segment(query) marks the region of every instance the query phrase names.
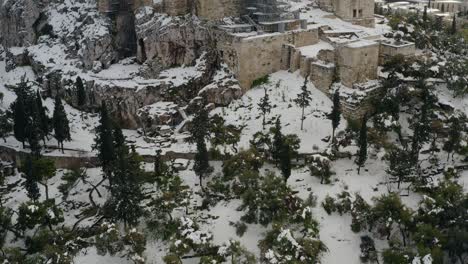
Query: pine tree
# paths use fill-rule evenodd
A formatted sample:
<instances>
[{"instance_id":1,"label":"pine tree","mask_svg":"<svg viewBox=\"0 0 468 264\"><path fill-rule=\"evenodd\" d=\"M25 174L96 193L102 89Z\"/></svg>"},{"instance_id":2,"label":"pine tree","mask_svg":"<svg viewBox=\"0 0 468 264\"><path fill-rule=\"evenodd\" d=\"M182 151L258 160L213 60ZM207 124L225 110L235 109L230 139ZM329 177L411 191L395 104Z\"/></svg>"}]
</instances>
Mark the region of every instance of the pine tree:
<instances>
[{"instance_id":1,"label":"pine tree","mask_svg":"<svg viewBox=\"0 0 468 264\"><path fill-rule=\"evenodd\" d=\"M54 111L53 116L53 121L54 127L55 137L58 142L59 149L60 147L62 151L63 153L64 151L64 146L63 142L66 141L70 141L71 139L69 124L68 118L62 103L61 98L57 95L55 99Z\"/></svg>"},{"instance_id":2,"label":"pine tree","mask_svg":"<svg viewBox=\"0 0 468 264\"><path fill-rule=\"evenodd\" d=\"M411 157L411 153L403 149L395 148L389 152L388 156L389 164L389 168L385 171L389 174L397 178L398 185L398 189L400 189L401 182L405 180L412 173L413 169L413 165Z\"/></svg>"},{"instance_id":3,"label":"pine tree","mask_svg":"<svg viewBox=\"0 0 468 264\"><path fill-rule=\"evenodd\" d=\"M38 200L40 196L40 192L38 186L38 179L36 175L35 174L33 166L33 159L31 155L28 155L24 163L23 171L25 179L24 186L27 192L27 195L31 200L36 201Z\"/></svg>"},{"instance_id":4,"label":"pine tree","mask_svg":"<svg viewBox=\"0 0 468 264\"><path fill-rule=\"evenodd\" d=\"M272 128L273 135L272 150L272 155L271 155L277 166L280 162L281 158L281 151L283 146L284 140L284 136L281 131L282 128L281 125L280 117L277 117L274 128Z\"/></svg>"},{"instance_id":5,"label":"pine tree","mask_svg":"<svg viewBox=\"0 0 468 264\"><path fill-rule=\"evenodd\" d=\"M280 155L280 168L285 181L286 183L289 178L291 174L292 164L291 160L292 158L290 145L286 142L283 142L282 146L281 147L279 155Z\"/></svg>"},{"instance_id":6,"label":"pine tree","mask_svg":"<svg viewBox=\"0 0 468 264\"><path fill-rule=\"evenodd\" d=\"M361 167L363 167L367 159L367 149L368 145L367 138L367 114L366 114L363 119L361 125L361 127L359 137L359 142L358 140L359 146L358 156L356 162L358 166L358 174L360 174Z\"/></svg>"},{"instance_id":7,"label":"pine tree","mask_svg":"<svg viewBox=\"0 0 468 264\"><path fill-rule=\"evenodd\" d=\"M49 119L46 113L47 109L43 106L42 99L39 90L37 90L36 97L35 96L37 108L39 121L40 125L41 135L44 142L44 146L46 143L46 138L48 141L48 135L50 130L49 125Z\"/></svg>"},{"instance_id":8,"label":"pine tree","mask_svg":"<svg viewBox=\"0 0 468 264\"><path fill-rule=\"evenodd\" d=\"M312 100L311 96L311 92L307 89L308 75L305 79L303 86L301 87L301 91L297 96L297 98L293 101L300 107L301 107L302 114L301 115L301 130L303 130L303 123L305 119L304 112L306 107L310 106Z\"/></svg>"},{"instance_id":9,"label":"pine tree","mask_svg":"<svg viewBox=\"0 0 468 264\"><path fill-rule=\"evenodd\" d=\"M261 98L259 103L258 106L259 107L261 112L262 112L262 119L263 117L262 123L263 129L265 129L266 119L266 115L270 113L272 108L268 93L267 89L268 88L264 87L264 97Z\"/></svg>"},{"instance_id":10,"label":"pine tree","mask_svg":"<svg viewBox=\"0 0 468 264\"><path fill-rule=\"evenodd\" d=\"M108 113L107 106L103 100L100 111L100 124L96 128L96 133L94 149L98 151L98 158L103 169L105 176L109 178L112 170L112 165L115 158L114 142L113 135L113 127L111 119Z\"/></svg>"},{"instance_id":11,"label":"pine tree","mask_svg":"<svg viewBox=\"0 0 468 264\"><path fill-rule=\"evenodd\" d=\"M459 118L454 117L452 118L451 119L451 123L448 137L446 142L444 143L443 150L447 152L447 161L449 161L450 155L451 153L452 155L452 161L453 159L453 153L459 149L460 145L463 128L459 119Z\"/></svg>"},{"instance_id":12,"label":"pine tree","mask_svg":"<svg viewBox=\"0 0 468 264\"><path fill-rule=\"evenodd\" d=\"M83 82L80 76L78 76L76 80L75 85L77 92L77 102L79 107L81 107L85 105L86 103L86 91L85 91Z\"/></svg>"},{"instance_id":13,"label":"pine tree","mask_svg":"<svg viewBox=\"0 0 468 264\"><path fill-rule=\"evenodd\" d=\"M453 18L451 30L451 34L454 35L457 33L457 26L456 15L454 15Z\"/></svg>"},{"instance_id":14,"label":"pine tree","mask_svg":"<svg viewBox=\"0 0 468 264\"><path fill-rule=\"evenodd\" d=\"M335 132L340 123L341 116L340 97L339 91L338 90L334 92L333 99L333 105L332 110L328 117L332 122L332 144L334 144L335 140Z\"/></svg>"}]
</instances>

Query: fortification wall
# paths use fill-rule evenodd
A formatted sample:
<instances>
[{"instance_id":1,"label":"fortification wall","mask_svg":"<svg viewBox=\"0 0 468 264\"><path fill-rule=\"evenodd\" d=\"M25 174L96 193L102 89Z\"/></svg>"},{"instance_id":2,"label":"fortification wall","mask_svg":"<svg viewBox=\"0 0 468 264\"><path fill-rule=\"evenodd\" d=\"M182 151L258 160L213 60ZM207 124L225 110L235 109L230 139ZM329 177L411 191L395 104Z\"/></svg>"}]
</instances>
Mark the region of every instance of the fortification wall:
<instances>
[{"instance_id":1,"label":"fortification wall","mask_svg":"<svg viewBox=\"0 0 468 264\"><path fill-rule=\"evenodd\" d=\"M379 43L372 41L364 40L348 44L338 49L338 69L341 82L348 87L353 87L353 84L358 83L362 83L371 80L377 79L377 71L379 59Z\"/></svg>"},{"instance_id":2,"label":"fortification wall","mask_svg":"<svg viewBox=\"0 0 468 264\"><path fill-rule=\"evenodd\" d=\"M319 41L318 33L318 29L292 31L282 34L277 33L257 36L248 38L234 38L232 44L233 48L226 48L227 45L218 45L224 60L235 74L240 83L241 87L245 90L250 88L254 80L282 69L282 59L287 59L282 56L283 46L290 44L299 47L315 44Z\"/></svg>"},{"instance_id":3,"label":"fortification wall","mask_svg":"<svg viewBox=\"0 0 468 264\"><path fill-rule=\"evenodd\" d=\"M225 17L236 16L240 16L244 7L243 0L196 0L196 14L201 18L212 20L220 19Z\"/></svg>"}]
</instances>

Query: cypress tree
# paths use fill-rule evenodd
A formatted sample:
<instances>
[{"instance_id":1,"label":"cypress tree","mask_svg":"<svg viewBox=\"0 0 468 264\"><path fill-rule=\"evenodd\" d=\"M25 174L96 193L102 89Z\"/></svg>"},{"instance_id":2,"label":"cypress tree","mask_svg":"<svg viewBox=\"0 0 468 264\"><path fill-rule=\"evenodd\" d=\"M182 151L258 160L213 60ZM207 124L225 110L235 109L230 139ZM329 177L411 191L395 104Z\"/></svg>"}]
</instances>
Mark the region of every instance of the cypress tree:
<instances>
[{"instance_id":1,"label":"cypress tree","mask_svg":"<svg viewBox=\"0 0 468 264\"><path fill-rule=\"evenodd\" d=\"M209 161L209 157L205 141L205 139L208 135L208 125L209 118L208 113L204 106L200 105L197 110L194 117L190 131L192 135L192 141L196 142L197 152L195 158L194 170L196 174L199 178L200 186L203 190L202 180L210 170Z\"/></svg>"},{"instance_id":2,"label":"cypress tree","mask_svg":"<svg viewBox=\"0 0 468 264\"><path fill-rule=\"evenodd\" d=\"M106 177L110 178L110 176L112 169L112 164L115 158L114 144L113 133L113 127L111 119L108 113L107 106L103 100L100 111L100 123L96 129L96 135L94 149L96 149L98 153L98 157Z\"/></svg>"},{"instance_id":3,"label":"cypress tree","mask_svg":"<svg viewBox=\"0 0 468 264\"><path fill-rule=\"evenodd\" d=\"M304 113L305 107L311 106L310 105L312 100L311 96L311 92L307 89L308 75L305 79L303 86L301 87L301 91L297 96L297 98L293 101L300 107L301 107L302 114L301 115L301 130L303 130L303 123L305 119Z\"/></svg>"},{"instance_id":4,"label":"cypress tree","mask_svg":"<svg viewBox=\"0 0 468 264\"><path fill-rule=\"evenodd\" d=\"M277 166L280 162L281 158L281 153L284 141L284 137L281 131L282 127L281 124L280 117L277 117L275 124L275 126L272 130L273 134L272 151L272 157L276 164Z\"/></svg>"},{"instance_id":5,"label":"cypress tree","mask_svg":"<svg viewBox=\"0 0 468 264\"><path fill-rule=\"evenodd\" d=\"M62 103L61 99L58 94L55 99L54 111L53 116L53 121L54 127L55 137L58 142L59 149L60 147L62 151L63 153L64 151L64 147L63 143L65 140L70 141L71 139L69 124L68 118Z\"/></svg>"},{"instance_id":6,"label":"cypress tree","mask_svg":"<svg viewBox=\"0 0 468 264\"><path fill-rule=\"evenodd\" d=\"M363 118L362 122L359 137L359 145L358 156L356 162L358 166L358 174L360 174L360 170L364 165L367 159L367 149L368 145L367 138L367 113Z\"/></svg>"},{"instance_id":7,"label":"cypress tree","mask_svg":"<svg viewBox=\"0 0 468 264\"><path fill-rule=\"evenodd\" d=\"M204 139L199 139L196 144L197 148L197 152L195 155L194 171L199 178L199 182L200 186L203 190L202 180L210 170L209 162L209 158L207 149L206 144Z\"/></svg>"},{"instance_id":8,"label":"cypress tree","mask_svg":"<svg viewBox=\"0 0 468 264\"><path fill-rule=\"evenodd\" d=\"M40 143L42 132L40 128L41 124L40 123L40 119L38 110L36 104L35 106L35 102L31 102L29 116L27 116L26 128L27 138L31 152L33 153L36 158L39 158L41 154L41 147Z\"/></svg>"},{"instance_id":9,"label":"cypress tree","mask_svg":"<svg viewBox=\"0 0 468 264\"><path fill-rule=\"evenodd\" d=\"M133 226L137 225L139 219L143 213L142 208L140 204L144 197L141 189L140 180L144 173L141 167L141 158L134 150L130 153L121 129L117 126L114 126L113 134L116 157L112 171L112 183L110 189L111 195L110 199L106 202L105 211L111 218L123 222L126 227L128 225Z\"/></svg>"},{"instance_id":10,"label":"cypress tree","mask_svg":"<svg viewBox=\"0 0 468 264\"><path fill-rule=\"evenodd\" d=\"M428 7L426 6L425 5L423 13L423 17L424 27L426 27L427 15L427 11Z\"/></svg>"},{"instance_id":11,"label":"cypress tree","mask_svg":"<svg viewBox=\"0 0 468 264\"><path fill-rule=\"evenodd\" d=\"M15 138L23 144L23 148L25 148L26 134L26 128L27 122L26 111L24 103L24 98L20 97L18 97L14 103L12 105L13 119L14 123L13 127L14 133Z\"/></svg>"},{"instance_id":12,"label":"cypress tree","mask_svg":"<svg viewBox=\"0 0 468 264\"><path fill-rule=\"evenodd\" d=\"M38 113L38 116L40 125L41 135L44 142L44 146L46 143L46 138L48 141L48 135L50 130L49 125L49 119L46 113L47 109L43 106L42 99L39 90L37 90L36 97L35 96Z\"/></svg>"},{"instance_id":13,"label":"cypress tree","mask_svg":"<svg viewBox=\"0 0 468 264\"><path fill-rule=\"evenodd\" d=\"M280 151L280 168L285 181L286 183L289 178L291 174L292 165L291 158L291 148L290 146L287 142L283 142Z\"/></svg>"},{"instance_id":14,"label":"cypress tree","mask_svg":"<svg viewBox=\"0 0 468 264\"><path fill-rule=\"evenodd\" d=\"M267 89L268 88L264 87L264 97L261 98L259 103L258 106L260 110L262 113L262 119L263 117L262 123L263 129L265 129L266 119L266 115L271 112L271 108L272 108L268 93Z\"/></svg>"},{"instance_id":15,"label":"cypress tree","mask_svg":"<svg viewBox=\"0 0 468 264\"><path fill-rule=\"evenodd\" d=\"M329 118L332 122L332 143L336 142L335 141L335 132L340 123L341 116L340 97L339 91L338 90L334 92L333 99L333 105L331 113L329 114Z\"/></svg>"},{"instance_id":16,"label":"cypress tree","mask_svg":"<svg viewBox=\"0 0 468 264\"><path fill-rule=\"evenodd\" d=\"M35 174L33 167L33 159L31 155L28 155L26 158L23 169L23 171L25 179L24 186L27 192L27 195L31 200L36 201L38 200L40 196L40 192L37 184L38 180L37 176Z\"/></svg>"},{"instance_id":17,"label":"cypress tree","mask_svg":"<svg viewBox=\"0 0 468 264\"><path fill-rule=\"evenodd\" d=\"M456 15L454 15L453 18L451 30L451 34L454 35L457 33L457 26Z\"/></svg>"},{"instance_id":18,"label":"cypress tree","mask_svg":"<svg viewBox=\"0 0 468 264\"><path fill-rule=\"evenodd\" d=\"M78 76L76 80L75 85L77 92L77 98L78 106L81 107L85 105L86 103L86 91L85 91L83 82L80 76Z\"/></svg>"}]
</instances>

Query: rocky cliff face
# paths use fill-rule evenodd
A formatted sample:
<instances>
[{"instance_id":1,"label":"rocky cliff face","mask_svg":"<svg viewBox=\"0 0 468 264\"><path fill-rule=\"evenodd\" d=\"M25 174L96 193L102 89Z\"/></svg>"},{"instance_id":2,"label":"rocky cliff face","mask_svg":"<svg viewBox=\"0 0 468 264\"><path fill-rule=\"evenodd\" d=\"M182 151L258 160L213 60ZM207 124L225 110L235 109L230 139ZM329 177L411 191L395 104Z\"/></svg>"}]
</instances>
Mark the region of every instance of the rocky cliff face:
<instances>
[{"instance_id":1,"label":"rocky cliff face","mask_svg":"<svg viewBox=\"0 0 468 264\"><path fill-rule=\"evenodd\" d=\"M138 11L136 18L138 46L138 61L151 63L156 61L164 68L180 65L192 65L198 57L205 52L213 51L213 41L210 32L210 27L194 17L189 16L176 18L161 14L156 13L150 8L143 8Z\"/></svg>"},{"instance_id":2,"label":"rocky cliff face","mask_svg":"<svg viewBox=\"0 0 468 264\"><path fill-rule=\"evenodd\" d=\"M42 7L45 4L44 1L34 0L0 0L0 43L5 47L33 45L36 41L37 36L35 27L37 22L39 19Z\"/></svg>"},{"instance_id":3,"label":"rocky cliff face","mask_svg":"<svg viewBox=\"0 0 468 264\"><path fill-rule=\"evenodd\" d=\"M150 8L140 8L135 15L134 25L113 19L98 12L95 0L51 0L47 3L35 0L0 0L0 17L2 32L0 36L3 46L8 48L5 56L7 71L12 70L17 67L29 66L34 72L39 83L47 96L61 95L70 104L77 107L76 89L74 84L78 75L85 81L87 101L86 106L80 106L83 111L95 111L102 101L106 101L114 116L124 128L148 127L156 133L161 132L161 126L178 126L185 117L178 112L190 105L194 98L204 96L211 104L224 105L241 96L241 91L236 81L226 68L220 64L218 55L213 48L214 42L211 36L210 27L194 17L180 17L176 18L155 12ZM138 45L138 57L124 61L118 61L122 56L122 41L130 45ZM154 106L164 102L171 103L171 110L166 114L163 109L159 109L156 114L152 113ZM137 39L132 39L115 33L136 31ZM132 74L127 74L128 69L133 70Z\"/></svg>"}]
</instances>

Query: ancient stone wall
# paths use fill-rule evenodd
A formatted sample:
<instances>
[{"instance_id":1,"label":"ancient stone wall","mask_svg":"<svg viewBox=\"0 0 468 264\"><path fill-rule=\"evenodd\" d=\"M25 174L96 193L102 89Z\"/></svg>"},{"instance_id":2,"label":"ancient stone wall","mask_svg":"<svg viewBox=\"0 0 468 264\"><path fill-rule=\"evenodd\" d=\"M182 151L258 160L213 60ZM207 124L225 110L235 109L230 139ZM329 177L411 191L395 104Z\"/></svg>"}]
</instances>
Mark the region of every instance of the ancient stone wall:
<instances>
[{"instance_id":1,"label":"ancient stone wall","mask_svg":"<svg viewBox=\"0 0 468 264\"><path fill-rule=\"evenodd\" d=\"M249 89L253 81L266 75L273 73L282 69L282 54L283 46L289 44L299 47L310 45L317 43L319 39L317 29L311 29L307 30L303 30L287 32L283 34L269 34L246 38L233 38L232 48L229 48L229 44L217 45L220 50L223 58L227 63L235 74L243 89Z\"/></svg>"},{"instance_id":2,"label":"ancient stone wall","mask_svg":"<svg viewBox=\"0 0 468 264\"><path fill-rule=\"evenodd\" d=\"M352 87L356 83L362 83L371 80L377 79L377 72L379 57L379 45L377 42L365 40L358 41L348 44L338 49L338 58L337 62L338 66L340 79L343 84L348 87Z\"/></svg>"},{"instance_id":3,"label":"ancient stone wall","mask_svg":"<svg viewBox=\"0 0 468 264\"><path fill-rule=\"evenodd\" d=\"M394 56L399 54L404 56L407 57L414 56L415 54L415 44L411 42L395 43L385 42L381 42L380 47L379 60L379 64L383 64L385 61Z\"/></svg>"},{"instance_id":4,"label":"ancient stone wall","mask_svg":"<svg viewBox=\"0 0 468 264\"><path fill-rule=\"evenodd\" d=\"M199 17L204 19L215 20L220 19L224 17L236 16L240 16L243 10L244 6L243 0L196 0L196 13Z\"/></svg>"}]
</instances>

